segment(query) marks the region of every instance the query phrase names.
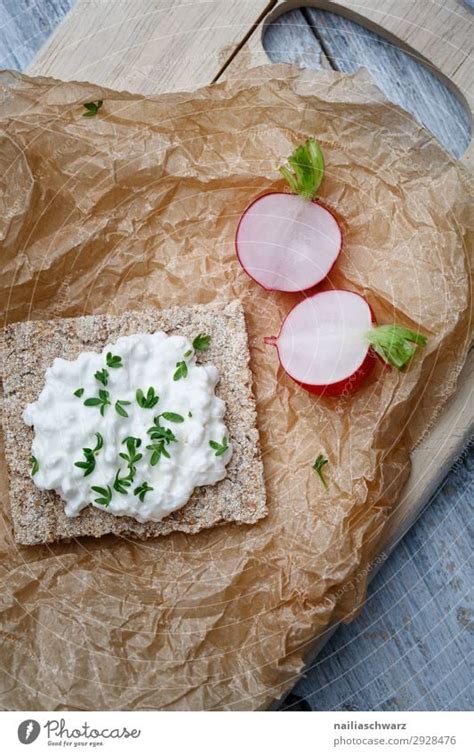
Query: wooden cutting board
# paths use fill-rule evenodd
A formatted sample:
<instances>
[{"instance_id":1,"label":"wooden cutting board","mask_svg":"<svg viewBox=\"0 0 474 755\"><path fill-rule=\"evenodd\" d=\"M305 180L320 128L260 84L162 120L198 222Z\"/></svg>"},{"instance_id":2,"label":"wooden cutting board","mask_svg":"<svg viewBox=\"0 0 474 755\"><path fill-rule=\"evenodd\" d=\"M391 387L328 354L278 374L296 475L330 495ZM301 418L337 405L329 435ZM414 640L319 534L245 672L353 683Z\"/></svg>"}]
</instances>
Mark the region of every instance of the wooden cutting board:
<instances>
[{"instance_id":1,"label":"wooden cutting board","mask_svg":"<svg viewBox=\"0 0 474 755\"><path fill-rule=\"evenodd\" d=\"M195 88L217 80L234 57L246 58L249 51L254 55L252 63L268 62L261 44L263 26L290 9L306 6L333 11L359 22L382 35L390 42L399 44L439 73L466 101L473 111L474 95L472 88L472 53L473 49L472 16L460 0L348 0L238 0L211 0L195 3L158 0L102 0L98 2L79 0L30 67L30 73L68 79L90 80L108 87L151 93Z\"/></svg>"},{"instance_id":2,"label":"wooden cutting board","mask_svg":"<svg viewBox=\"0 0 474 755\"><path fill-rule=\"evenodd\" d=\"M154 0L103 0L99 2L79 1L29 67L29 74L51 76L65 80L88 80L108 87L151 94L196 88L230 75L237 75L241 69L269 61L262 47L262 36L266 25L288 10L304 5L337 12L363 24L387 38L388 42L399 44L439 73L465 101L472 112L474 103L470 70L472 47L472 17L459 0L448 0L442 3L428 0L347 0L337 3L326 0L212 0L196 3ZM472 351L460 378L458 388L436 425L412 454L412 472L399 503L388 521L381 548L387 555L417 518L462 450L474 426L473 376L474 359ZM468 165L473 155L472 148L462 160ZM321 639L316 642L312 655L324 643Z\"/></svg>"}]
</instances>

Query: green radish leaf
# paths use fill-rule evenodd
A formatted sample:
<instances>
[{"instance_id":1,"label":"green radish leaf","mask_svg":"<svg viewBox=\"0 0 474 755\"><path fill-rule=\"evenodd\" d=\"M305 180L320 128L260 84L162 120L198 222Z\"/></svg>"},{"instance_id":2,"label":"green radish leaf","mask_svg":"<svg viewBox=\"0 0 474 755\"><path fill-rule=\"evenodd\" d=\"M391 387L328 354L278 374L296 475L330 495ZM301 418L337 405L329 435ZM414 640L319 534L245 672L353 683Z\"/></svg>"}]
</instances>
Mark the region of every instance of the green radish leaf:
<instances>
[{"instance_id":1,"label":"green radish leaf","mask_svg":"<svg viewBox=\"0 0 474 755\"><path fill-rule=\"evenodd\" d=\"M324 160L321 148L317 140L313 138L308 138L304 144L299 146L288 159L288 166L281 166L279 169L280 174L284 177L293 192L309 200L315 199L316 195L323 178L324 172Z\"/></svg>"},{"instance_id":2,"label":"green radish leaf","mask_svg":"<svg viewBox=\"0 0 474 755\"><path fill-rule=\"evenodd\" d=\"M425 347L427 344L427 338L420 333L398 325L384 325L374 327L365 335L372 348L384 361L400 370L404 369L415 353L417 346Z\"/></svg>"}]
</instances>

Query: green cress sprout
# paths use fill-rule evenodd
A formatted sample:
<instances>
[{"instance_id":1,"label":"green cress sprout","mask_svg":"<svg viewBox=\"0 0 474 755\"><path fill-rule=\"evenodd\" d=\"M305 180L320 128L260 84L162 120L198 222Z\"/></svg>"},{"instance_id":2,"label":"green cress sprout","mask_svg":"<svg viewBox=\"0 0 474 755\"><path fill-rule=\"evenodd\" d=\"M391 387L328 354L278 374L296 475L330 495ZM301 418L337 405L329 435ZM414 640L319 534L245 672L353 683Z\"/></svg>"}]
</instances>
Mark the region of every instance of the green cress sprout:
<instances>
[{"instance_id":1,"label":"green cress sprout","mask_svg":"<svg viewBox=\"0 0 474 755\"><path fill-rule=\"evenodd\" d=\"M117 400L115 403L115 409L118 414L123 417L127 417L129 416L125 409L123 407L127 405L130 405L131 403L130 401L122 400Z\"/></svg>"},{"instance_id":2,"label":"green cress sprout","mask_svg":"<svg viewBox=\"0 0 474 755\"><path fill-rule=\"evenodd\" d=\"M153 387L149 387L146 396L144 394L142 390L138 389L136 392L136 400L138 404L141 408L154 408L159 401L159 396L155 394L155 391Z\"/></svg>"},{"instance_id":3,"label":"green cress sprout","mask_svg":"<svg viewBox=\"0 0 474 755\"><path fill-rule=\"evenodd\" d=\"M107 508L110 504L112 497L112 491L109 485L105 487L97 486L92 486L91 488L94 492L98 493L100 497L95 499L95 503L103 506Z\"/></svg>"},{"instance_id":4,"label":"green cress sprout","mask_svg":"<svg viewBox=\"0 0 474 755\"><path fill-rule=\"evenodd\" d=\"M98 114L98 110L99 111L103 104L103 100L99 100L95 102L89 102L84 104L85 112L81 113L83 117L92 117Z\"/></svg>"},{"instance_id":5,"label":"green cress sprout","mask_svg":"<svg viewBox=\"0 0 474 755\"><path fill-rule=\"evenodd\" d=\"M145 497L146 493L151 491L155 488L151 487L145 480L142 484L134 489L134 494L138 496L141 502L143 502Z\"/></svg>"},{"instance_id":6,"label":"green cress sprout","mask_svg":"<svg viewBox=\"0 0 474 755\"><path fill-rule=\"evenodd\" d=\"M108 391L103 389L99 389L98 393L98 397L92 397L85 400L84 403L85 406L100 406L100 413L103 417L107 406L111 404Z\"/></svg>"},{"instance_id":7,"label":"green cress sprout","mask_svg":"<svg viewBox=\"0 0 474 755\"><path fill-rule=\"evenodd\" d=\"M319 454L311 468L316 472L319 477L325 488L328 489L328 485L323 473L323 467L328 464L328 460L324 458L323 454Z\"/></svg>"},{"instance_id":8,"label":"green cress sprout","mask_svg":"<svg viewBox=\"0 0 474 755\"><path fill-rule=\"evenodd\" d=\"M96 464L95 458L104 445L103 438L101 434L97 432L95 435L97 440L94 448L82 448L85 459L84 461L75 462L75 466L79 468L84 469L84 477L90 475L94 471Z\"/></svg>"},{"instance_id":9,"label":"green cress sprout","mask_svg":"<svg viewBox=\"0 0 474 755\"><path fill-rule=\"evenodd\" d=\"M114 355L110 352L108 352L106 356L106 361L107 367L112 368L119 368L123 367L122 358L122 357L118 355Z\"/></svg>"},{"instance_id":10,"label":"green cress sprout","mask_svg":"<svg viewBox=\"0 0 474 755\"><path fill-rule=\"evenodd\" d=\"M196 351L203 351L208 349L210 344L211 338L208 334L200 334L195 337L192 343L193 347Z\"/></svg>"},{"instance_id":11,"label":"green cress sprout","mask_svg":"<svg viewBox=\"0 0 474 755\"><path fill-rule=\"evenodd\" d=\"M176 363L176 369L172 380L177 381L188 376L188 367L185 361L181 361Z\"/></svg>"},{"instance_id":12,"label":"green cress sprout","mask_svg":"<svg viewBox=\"0 0 474 755\"><path fill-rule=\"evenodd\" d=\"M101 382L104 387L107 386L109 374L107 370L105 368L97 372L93 375L99 382Z\"/></svg>"},{"instance_id":13,"label":"green cress sprout","mask_svg":"<svg viewBox=\"0 0 474 755\"><path fill-rule=\"evenodd\" d=\"M224 437L221 444L213 440L209 441L210 446L215 452L215 456L218 457L222 455L227 451L228 447L228 441L226 437Z\"/></svg>"}]
</instances>

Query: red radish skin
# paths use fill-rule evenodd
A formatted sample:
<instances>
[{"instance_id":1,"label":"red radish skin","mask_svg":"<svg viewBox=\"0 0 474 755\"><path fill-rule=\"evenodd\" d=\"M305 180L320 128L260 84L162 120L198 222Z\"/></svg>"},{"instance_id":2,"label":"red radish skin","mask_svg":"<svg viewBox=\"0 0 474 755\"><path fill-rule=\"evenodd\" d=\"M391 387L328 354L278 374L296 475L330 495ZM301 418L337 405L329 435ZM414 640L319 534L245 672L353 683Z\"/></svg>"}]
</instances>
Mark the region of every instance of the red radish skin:
<instances>
[{"instance_id":1,"label":"red radish skin","mask_svg":"<svg viewBox=\"0 0 474 755\"><path fill-rule=\"evenodd\" d=\"M313 288L327 276L335 263L342 249L343 235L341 227L335 214L321 202L282 192L269 192L255 199L247 208L240 219L235 238L236 253L243 270L266 291L300 292Z\"/></svg>"},{"instance_id":2,"label":"red radish skin","mask_svg":"<svg viewBox=\"0 0 474 755\"><path fill-rule=\"evenodd\" d=\"M363 335L377 324L372 309L365 299L356 293L343 290L333 290L318 293L302 301L291 310L284 320L278 337L265 338L265 342L276 347L282 368L298 384L313 394L335 397L358 390L374 368L377 359ZM308 382L302 378L312 371L314 377L327 375L327 379ZM297 333L303 325L307 332ZM318 357L320 364L326 360L326 365L318 366ZM331 375L337 379L328 379ZM348 374L341 374L346 370Z\"/></svg>"}]
</instances>

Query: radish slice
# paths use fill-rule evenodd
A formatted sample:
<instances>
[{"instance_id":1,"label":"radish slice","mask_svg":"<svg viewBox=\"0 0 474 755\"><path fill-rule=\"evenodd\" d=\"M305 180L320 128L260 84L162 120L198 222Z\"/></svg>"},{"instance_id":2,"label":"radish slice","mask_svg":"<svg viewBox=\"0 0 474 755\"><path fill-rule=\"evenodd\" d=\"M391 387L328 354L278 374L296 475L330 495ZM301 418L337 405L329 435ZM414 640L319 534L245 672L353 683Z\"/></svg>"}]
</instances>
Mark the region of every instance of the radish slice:
<instances>
[{"instance_id":1,"label":"radish slice","mask_svg":"<svg viewBox=\"0 0 474 755\"><path fill-rule=\"evenodd\" d=\"M293 194L269 193L255 200L246 210L240 220L235 239L237 256L244 270L265 289L288 292L303 291L316 285L327 275L339 255L342 244L342 233L337 220L331 212L314 199L324 176L324 160L320 145L313 137L296 149L288 159L288 165L279 167L279 171L291 188Z\"/></svg>"},{"instance_id":2,"label":"radish slice","mask_svg":"<svg viewBox=\"0 0 474 755\"><path fill-rule=\"evenodd\" d=\"M282 367L291 378L311 392L328 395L339 395L344 391L355 391L370 373L376 361L374 350L388 363L402 369L412 357L417 345L426 345L425 336L397 325L387 325L376 327L372 311L366 300L358 294L343 290L334 290L316 294L295 306L285 318L278 338L266 338L265 342L276 346Z\"/></svg>"},{"instance_id":3,"label":"radish slice","mask_svg":"<svg viewBox=\"0 0 474 755\"><path fill-rule=\"evenodd\" d=\"M315 201L309 201L300 196L282 193L269 193L254 201L241 217L236 236L236 250L241 265L250 276L265 289L292 292L305 290L314 286L326 277L340 253L342 242L341 230L333 214Z\"/></svg>"}]
</instances>

